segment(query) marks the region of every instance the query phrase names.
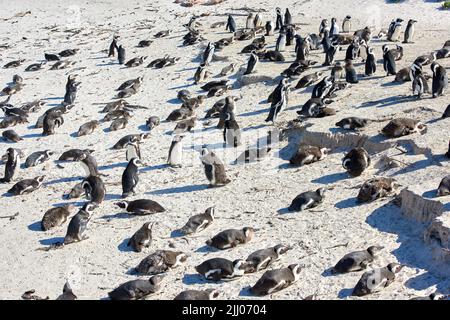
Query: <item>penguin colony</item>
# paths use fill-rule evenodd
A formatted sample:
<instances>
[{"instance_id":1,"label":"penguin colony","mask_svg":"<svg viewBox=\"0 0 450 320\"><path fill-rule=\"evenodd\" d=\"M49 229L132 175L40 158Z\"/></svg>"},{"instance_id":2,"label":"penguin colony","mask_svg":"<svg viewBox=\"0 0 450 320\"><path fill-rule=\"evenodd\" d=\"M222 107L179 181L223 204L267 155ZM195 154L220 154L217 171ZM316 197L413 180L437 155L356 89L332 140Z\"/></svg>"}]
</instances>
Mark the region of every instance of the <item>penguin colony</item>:
<instances>
[{"instance_id":1,"label":"penguin colony","mask_svg":"<svg viewBox=\"0 0 450 320\"><path fill-rule=\"evenodd\" d=\"M200 120L207 120L203 124L219 131L218 135L226 148L238 148L244 144L239 103L246 88L241 87L241 98L233 95L239 80L233 83L235 73L241 80L258 74L261 64L286 63L287 68L275 79L276 83L266 101L269 107L262 125L267 126L269 137L283 123L279 118L291 113L296 123L305 123L313 118L337 116L339 110L332 107L340 97L367 78L382 74L396 83L410 82L410 96L416 99L439 99L447 94L448 84L447 70L450 53L449 41L435 51L421 55L402 70L398 66L409 46L417 40L416 20L410 19L404 32L402 18L393 19L385 34L367 26L358 26L349 14L340 22L334 17L322 20L317 33L305 33L301 27L297 8L276 8L275 12L260 11L250 12L245 19L230 14L223 22L210 24L211 30L224 28L230 35L217 41L208 40L206 18L194 15L184 26L188 31L182 38L182 46L197 45L200 49L199 64L193 75L192 82L203 90L196 94L191 88L179 90L175 98L182 106L167 112L167 118L162 120L151 112L151 102L141 101L137 104L126 101L142 91L143 84L153 81L142 70L169 68L180 63L183 57L164 55L157 57L134 54L147 47L157 48L157 43L172 34L172 30L160 30L149 39L144 39L135 44L136 51L127 39L114 34L105 51L112 64L124 69L140 70L135 78L126 80L122 84L105 81L103 85L111 87L112 101L101 104L98 119L88 119L79 123L72 139L98 134L106 122L105 132L121 131L129 133L109 147L100 142L80 149L70 146L60 153L47 149L20 150L22 140L37 138L22 137L12 128L38 120L33 127L42 131L38 139L49 139L53 136L63 134L68 116L81 111L78 92L83 89L83 76L70 73L61 88L62 102L52 106L45 99L19 103L21 93L40 71L73 69L78 51L87 49L69 48L58 53L44 52L43 59L25 66L26 60L19 58L4 64L3 68L28 73L25 77L16 74L1 92L6 97L0 104L4 116L1 122L4 151L4 173L0 182L8 186L4 196L28 197L47 189L66 198L84 201L78 208L72 203L52 206L50 202L39 224L44 232L58 232L64 239L43 249L55 255L71 246L81 246L89 239L90 229L99 207L104 206L137 220L125 242L129 250L142 254L140 262L131 270L140 277L120 284L106 294L112 299L124 300L144 298L164 288L164 278L176 269L195 271L202 281L215 285L202 290L181 290L174 299L201 300L221 298L223 281L237 281L248 274L256 274L257 278L248 289L253 296L270 295L301 282L305 266L289 256L301 247L297 244L290 244L288 239L264 248L256 245L252 239L262 237L261 227L243 226L236 219L228 229L214 231L214 220L221 219L227 202L219 202L199 213L191 213L174 233L179 233L188 243L192 235L204 235L206 250L220 253L212 258L206 256L201 264L189 265L198 248L192 247L191 252L155 247L154 240L164 232L164 214L171 208L177 206L176 201L161 204L153 200L141 189L142 173L149 165L145 162L148 143L158 143L159 127L171 124L172 143L167 146L166 165L163 169L181 173L185 166L183 141L194 131ZM382 243L347 253L331 268L333 275L359 271L361 277L354 285L352 296L366 296L388 289L405 266L392 261L382 266L374 264L384 253ZM399 186L395 179L373 176L370 172L374 156L362 147L348 148L342 158L342 171L350 179L365 177L355 201L360 204L394 196ZM225 193L232 188L233 182L245 175L245 169L237 176L213 149L205 145L198 149L198 162L202 167L201 174L207 187ZM303 190L293 199L286 199L287 211L294 215L302 215L320 208L324 201L334 201L326 194L334 188L322 187L313 190ZM30 176L30 168L46 170L53 161L61 171L76 163L85 173L66 193L46 181L46 174ZM329 155L339 152L326 147L300 144L288 160L289 166L303 171L317 162L326 162ZM427 124L421 120L404 116L386 122L380 133L386 140L427 133ZM120 175L105 174L95 155L102 148L113 150L115 160L126 159ZM265 147L246 147L236 163L260 161L269 156L273 146L269 143ZM375 120L354 116L341 119L335 126L347 131L362 131ZM241 65L220 53L225 47L236 48L247 60ZM138 133L128 125L139 111L148 112L148 117L139 121L146 132ZM443 197L450 195L450 177L445 176L438 187L436 196ZM57 299L78 299L68 281ZM297 93L311 98L292 112L292 95ZM247 258L231 254L239 246L253 248ZM115 184L121 185L121 194L112 200L108 189ZM206 116L202 117L200 110L208 105ZM448 107L442 118L449 118Z\"/></svg>"}]
</instances>

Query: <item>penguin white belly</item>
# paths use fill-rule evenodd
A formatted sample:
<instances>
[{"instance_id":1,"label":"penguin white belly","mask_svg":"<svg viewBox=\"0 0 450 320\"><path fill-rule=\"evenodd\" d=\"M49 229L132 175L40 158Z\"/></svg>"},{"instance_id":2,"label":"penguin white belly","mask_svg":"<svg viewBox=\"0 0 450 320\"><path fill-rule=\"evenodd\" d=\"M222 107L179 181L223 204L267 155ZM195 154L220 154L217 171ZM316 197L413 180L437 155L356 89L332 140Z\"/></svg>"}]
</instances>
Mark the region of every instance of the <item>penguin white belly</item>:
<instances>
[{"instance_id":1,"label":"penguin white belly","mask_svg":"<svg viewBox=\"0 0 450 320\"><path fill-rule=\"evenodd\" d=\"M314 155L308 155L302 162L301 164L304 165L304 164L308 164L314 159Z\"/></svg>"},{"instance_id":2,"label":"penguin white belly","mask_svg":"<svg viewBox=\"0 0 450 320\"><path fill-rule=\"evenodd\" d=\"M309 208L314 202L314 200L313 199L309 199L307 203L302 205L301 207L301 211L302 211Z\"/></svg>"},{"instance_id":3,"label":"penguin white belly","mask_svg":"<svg viewBox=\"0 0 450 320\"><path fill-rule=\"evenodd\" d=\"M270 294L275 291L279 289L277 288L281 288L285 285L286 281L285 280L281 280L275 287L268 289L268 294Z\"/></svg>"},{"instance_id":4,"label":"penguin white belly","mask_svg":"<svg viewBox=\"0 0 450 320\"><path fill-rule=\"evenodd\" d=\"M173 148L169 156L169 164L173 166L181 166L182 164L182 145L181 143L177 143Z\"/></svg>"},{"instance_id":5,"label":"penguin white belly","mask_svg":"<svg viewBox=\"0 0 450 320\"><path fill-rule=\"evenodd\" d=\"M257 265L256 270L257 271L259 271L262 266L267 262L271 260L271 259L272 258L268 257L262 261Z\"/></svg>"},{"instance_id":6,"label":"penguin white belly","mask_svg":"<svg viewBox=\"0 0 450 320\"><path fill-rule=\"evenodd\" d=\"M208 222L208 220L203 220L201 224L196 228L195 232L199 232L205 229L205 227Z\"/></svg>"},{"instance_id":7,"label":"penguin white belly","mask_svg":"<svg viewBox=\"0 0 450 320\"><path fill-rule=\"evenodd\" d=\"M400 27L396 27L398 28L395 28L394 33L392 35L391 40L394 41L398 41L400 34Z\"/></svg>"},{"instance_id":8,"label":"penguin white belly","mask_svg":"<svg viewBox=\"0 0 450 320\"><path fill-rule=\"evenodd\" d=\"M80 162L81 165L85 171L86 175L89 176L90 176L90 171L88 165L87 166L84 162Z\"/></svg>"}]
</instances>

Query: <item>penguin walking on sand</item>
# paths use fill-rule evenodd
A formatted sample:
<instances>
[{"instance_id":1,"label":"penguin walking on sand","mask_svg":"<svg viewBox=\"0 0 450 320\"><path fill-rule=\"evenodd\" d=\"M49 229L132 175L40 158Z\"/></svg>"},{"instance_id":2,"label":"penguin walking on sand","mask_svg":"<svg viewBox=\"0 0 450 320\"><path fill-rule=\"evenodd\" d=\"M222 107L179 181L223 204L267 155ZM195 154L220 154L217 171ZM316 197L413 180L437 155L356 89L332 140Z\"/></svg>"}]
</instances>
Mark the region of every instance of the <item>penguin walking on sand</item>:
<instances>
[{"instance_id":1,"label":"penguin walking on sand","mask_svg":"<svg viewBox=\"0 0 450 320\"><path fill-rule=\"evenodd\" d=\"M269 248L258 250L250 254L246 260L251 267L248 268L248 272L257 272L267 268L271 265L276 261L280 259L282 254L284 254L291 249L291 246L280 244Z\"/></svg>"},{"instance_id":2,"label":"penguin walking on sand","mask_svg":"<svg viewBox=\"0 0 450 320\"><path fill-rule=\"evenodd\" d=\"M140 275L154 275L164 273L171 269L175 268L183 263L188 259L188 255L184 253L179 251L163 250L158 250L141 260L137 267L135 267L135 272Z\"/></svg>"},{"instance_id":3,"label":"penguin walking on sand","mask_svg":"<svg viewBox=\"0 0 450 320\"><path fill-rule=\"evenodd\" d=\"M143 225L140 229L136 231L130 239L127 244L127 246L132 248L135 252L140 252L145 248L149 247L151 245L152 239L152 229L154 225L149 222L147 222L143 224Z\"/></svg>"},{"instance_id":4,"label":"penguin walking on sand","mask_svg":"<svg viewBox=\"0 0 450 320\"><path fill-rule=\"evenodd\" d=\"M448 78L447 74L446 69L434 61L431 65L431 69L433 73L432 88L432 94L433 98L437 98L439 96L444 95L444 92L448 86Z\"/></svg>"},{"instance_id":5,"label":"penguin walking on sand","mask_svg":"<svg viewBox=\"0 0 450 320\"><path fill-rule=\"evenodd\" d=\"M19 170L21 161L20 160L20 154L16 149L12 148L8 148L6 154L7 156L7 160L5 166L5 172L4 177L0 179L0 183L8 183L12 181L17 174Z\"/></svg>"},{"instance_id":6,"label":"penguin walking on sand","mask_svg":"<svg viewBox=\"0 0 450 320\"><path fill-rule=\"evenodd\" d=\"M371 163L371 159L367 151L363 148L355 148L350 151L342 160L342 165L347 171L351 176L355 177L359 176L369 167Z\"/></svg>"},{"instance_id":7,"label":"penguin walking on sand","mask_svg":"<svg viewBox=\"0 0 450 320\"><path fill-rule=\"evenodd\" d=\"M389 50L388 46L384 45L383 48L383 63L384 69L387 73L387 76L392 75L396 75L396 66L395 57L393 53L393 51Z\"/></svg>"},{"instance_id":8,"label":"penguin walking on sand","mask_svg":"<svg viewBox=\"0 0 450 320\"><path fill-rule=\"evenodd\" d=\"M175 135L173 139L170 146L169 151L167 162L171 167L180 168L182 167L183 163L183 140L184 136L182 135Z\"/></svg>"},{"instance_id":9,"label":"penguin walking on sand","mask_svg":"<svg viewBox=\"0 0 450 320\"><path fill-rule=\"evenodd\" d=\"M323 202L325 195L325 188L320 188L315 191L310 191L304 192L298 195L292 202L288 208L289 212L295 212L307 210L316 207Z\"/></svg>"},{"instance_id":10,"label":"penguin walking on sand","mask_svg":"<svg viewBox=\"0 0 450 320\"><path fill-rule=\"evenodd\" d=\"M403 266L396 263L389 263L386 267L378 268L368 271L363 274L353 290L352 295L355 296L363 296L381 291L382 290L387 287L395 281L396 275L400 272Z\"/></svg>"},{"instance_id":11,"label":"penguin walking on sand","mask_svg":"<svg viewBox=\"0 0 450 320\"><path fill-rule=\"evenodd\" d=\"M67 232L65 236L63 244L65 245L84 240L88 239L85 233L87 230L87 226L92 216L93 211L97 208L97 204L87 203L78 212L75 216L73 216L68 226Z\"/></svg>"},{"instance_id":12,"label":"penguin walking on sand","mask_svg":"<svg viewBox=\"0 0 450 320\"><path fill-rule=\"evenodd\" d=\"M85 179L84 179L82 183L82 187L85 192L86 198L91 201L90 202L98 205L104 201L106 195L106 191L105 186L101 178L97 176L90 175Z\"/></svg>"},{"instance_id":13,"label":"penguin walking on sand","mask_svg":"<svg viewBox=\"0 0 450 320\"><path fill-rule=\"evenodd\" d=\"M365 75L368 76L372 76L376 71L376 60L373 49L372 47L368 47L366 48L367 56L365 63Z\"/></svg>"},{"instance_id":14,"label":"penguin walking on sand","mask_svg":"<svg viewBox=\"0 0 450 320\"><path fill-rule=\"evenodd\" d=\"M139 181L139 170L138 165L142 163L141 162L138 158L134 158L129 161L129 162L122 176L122 198L126 198L133 194L133 195L137 194L135 189Z\"/></svg>"},{"instance_id":15,"label":"penguin walking on sand","mask_svg":"<svg viewBox=\"0 0 450 320\"><path fill-rule=\"evenodd\" d=\"M284 25L282 13L281 8L277 7L276 10L276 25L274 30L276 31L281 29Z\"/></svg>"},{"instance_id":16,"label":"penguin walking on sand","mask_svg":"<svg viewBox=\"0 0 450 320\"><path fill-rule=\"evenodd\" d=\"M347 254L337 262L333 269L333 273L345 273L364 270L375 260L379 253L384 247L380 246L370 246L367 250L357 251L352 252Z\"/></svg>"},{"instance_id":17,"label":"penguin walking on sand","mask_svg":"<svg viewBox=\"0 0 450 320\"><path fill-rule=\"evenodd\" d=\"M289 85L287 84L287 80L285 77L280 83L281 85L279 89L280 90L276 90L274 95L273 96L270 109L269 114L265 121L266 122L270 122L275 123L276 120L279 114L286 109L288 102L288 95Z\"/></svg>"},{"instance_id":18,"label":"penguin walking on sand","mask_svg":"<svg viewBox=\"0 0 450 320\"><path fill-rule=\"evenodd\" d=\"M31 193L39 189L42 185L45 178L45 176L39 176L32 179L25 179L18 182L11 188L6 192L14 196L22 195Z\"/></svg>"},{"instance_id":19,"label":"penguin walking on sand","mask_svg":"<svg viewBox=\"0 0 450 320\"><path fill-rule=\"evenodd\" d=\"M209 246L216 248L220 250L223 250L235 247L240 244L244 244L250 241L253 237L254 233L254 229L249 227L245 227L242 229L228 229L218 233L218 234L205 242Z\"/></svg>"},{"instance_id":20,"label":"penguin walking on sand","mask_svg":"<svg viewBox=\"0 0 450 320\"><path fill-rule=\"evenodd\" d=\"M286 268L270 270L265 272L262 276L250 290L251 293L258 296L262 296L274 293L279 291L288 287L294 283L299 280L301 271L302 270L299 264L292 264Z\"/></svg>"},{"instance_id":21,"label":"penguin walking on sand","mask_svg":"<svg viewBox=\"0 0 450 320\"><path fill-rule=\"evenodd\" d=\"M226 30L228 30L232 33L236 32L237 28L236 23L232 15L230 14L229 13L226 26Z\"/></svg>"},{"instance_id":22,"label":"penguin walking on sand","mask_svg":"<svg viewBox=\"0 0 450 320\"><path fill-rule=\"evenodd\" d=\"M209 187L215 187L224 186L230 183L231 181L226 174L224 165L214 152L210 151L203 147L200 158L204 166L204 171L206 176L209 181Z\"/></svg>"},{"instance_id":23,"label":"penguin walking on sand","mask_svg":"<svg viewBox=\"0 0 450 320\"><path fill-rule=\"evenodd\" d=\"M180 230L184 235L188 235L200 232L202 231L212 224L215 218L215 209L214 207L210 207L203 213L192 216L191 216L187 222Z\"/></svg>"},{"instance_id":24,"label":"penguin walking on sand","mask_svg":"<svg viewBox=\"0 0 450 320\"><path fill-rule=\"evenodd\" d=\"M244 75L246 75L250 74L254 72L257 64L258 64L259 60L258 55L257 57L256 51L252 51L252 52L249 59L247 64L247 68L245 72L244 71Z\"/></svg>"},{"instance_id":25,"label":"penguin walking on sand","mask_svg":"<svg viewBox=\"0 0 450 320\"><path fill-rule=\"evenodd\" d=\"M284 25L292 25L292 17L290 12L288 8L287 7L285 12L284 19Z\"/></svg>"},{"instance_id":26,"label":"penguin walking on sand","mask_svg":"<svg viewBox=\"0 0 450 320\"><path fill-rule=\"evenodd\" d=\"M215 46L213 42L209 42L203 54L203 59L202 63L206 66L210 65L211 61L212 61L215 50Z\"/></svg>"},{"instance_id":27,"label":"penguin walking on sand","mask_svg":"<svg viewBox=\"0 0 450 320\"><path fill-rule=\"evenodd\" d=\"M139 300L151 294L155 293L159 291L161 287L161 283L164 277L163 275L157 275L152 277L147 280L142 279L134 280L129 281L122 284L120 286L108 293L109 298L112 300Z\"/></svg>"},{"instance_id":28,"label":"penguin walking on sand","mask_svg":"<svg viewBox=\"0 0 450 320\"><path fill-rule=\"evenodd\" d=\"M223 134L225 147L226 146L230 146L235 148L241 145L241 133L239 125L236 120L235 117L234 113L230 112L226 115Z\"/></svg>"},{"instance_id":29,"label":"penguin walking on sand","mask_svg":"<svg viewBox=\"0 0 450 320\"><path fill-rule=\"evenodd\" d=\"M404 39L403 43L415 43L413 42L415 31L415 25L417 22L416 20L410 19L408 22L404 35Z\"/></svg>"},{"instance_id":30,"label":"penguin walking on sand","mask_svg":"<svg viewBox=\"0 0 450 320\"><path fill-rule=\"evenodd\" d=\"M222 279L230 279L243 276L248 267L248 263L245 261L240 259L232 261L222 258L213 258L205 261L195 267L196 271L200 274L204 276L207 280L218 281Z\"/></svg>"},{"instance_id":31,"label":"penguin walking on sand","mask_svg":"<svg viewBox=\"0 0 450 320\"><path fill-rule=\"evenodd\" d=\"M347 15L344 19L342 25L342 32L347 33L349 33L351 30L352 21L351 20L351 16Z\"/></svg>"}]
</instances>

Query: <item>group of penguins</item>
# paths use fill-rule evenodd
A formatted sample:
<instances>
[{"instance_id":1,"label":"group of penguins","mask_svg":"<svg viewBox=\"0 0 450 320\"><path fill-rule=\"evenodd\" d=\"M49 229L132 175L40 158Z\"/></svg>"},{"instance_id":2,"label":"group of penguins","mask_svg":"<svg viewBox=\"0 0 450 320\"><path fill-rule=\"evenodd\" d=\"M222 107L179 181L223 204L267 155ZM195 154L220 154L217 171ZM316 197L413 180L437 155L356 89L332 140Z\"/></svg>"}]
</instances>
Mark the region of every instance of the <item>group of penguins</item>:
<instances>
[{"instance_id":1,"label":"group of penguins","mask_svg":"<svg viewBox=\"0 0 450 320\"><path fill-rule=\"evenodd\" d=\"M182 167L183 138L196 126L196 110L209 98L225 95L232 87L227 79L205 82L213 74L208 69L213 62L225 59L216 53L233 42L254 39L242 52L250 54L247 66L238 72L244 77L255 73L260 59L285 62L284 52L295 43L296 60L281 74L282 78L267 100L271 105L266 121L275 124L278 117L288 106L291 87L289 80L300 78L295 89L313 86L312 96L298 112L300 119L333 115L335 111L330 107L337 92L359 82L353 63L359 57L365 62L365 76L371 76L376 72L377 63L371 43L373 30L367 27L350 34L352 21L350 15L345 18L340 32L337 19L323 20L318 34L300 35L288 9L282 14L281 8L277 8L275 25L269 20L264 26L260 13L248 15L245 28L238 28L233 16L229 15L227 21L213 24L213 28L224 26L233 36L209 43L201 56L201 63L194 75L195 84L206 82L201 88L208 94L195 96L187 90L180 90L177 97L182 101L182 106L172 111L165 121L176 122L167 162L172 167ZM53 250L86 239L89 222L95 211L105 199L106 189L92 149L70 149L59 156L58 165L66 161L80 162L88 176L65 195L67 200L85 196L89 201L70 219L63 242L54 244L43 250ZM383 66L388 76L396 76L395 81L411 81L413 92L419 97L428 92L435 98L444 94L448 84L446 70L436 60L450 57L450 40L443 48L417 58L410 67L397 72L396 61L403 58L403 48L398 45L392 49L383 45ZM112 299L141 299L161 289L165 273L189 260L189 254L170 250L157 250L141 261L135 269L136 274L152 276L148 279L127 281L107 294ZM158 203L148 199L126 200L129 196L135 196L141 162L140 146L151 134L142 133L126 135L113 146L113 150L126 150L127 165L122 176L122 200L115 203L117 207L133 215L147 215L164 212L165 208ZM377 292L390 285L403 266L393 262L384 267L366 270L375 260L383 247L376 244L364 250L347 253L333 268L334 273L365 271L353 289L353 295L362 296ZM293 248L289 245L279 244L273 247L257 250L246 258L232 261L222 258L210 258L194 268L208 280L218 282L237 278L267 269ZM146 109L146 107L129 104L125 99L137 93L143 81L143 76L125 82L118 87L116 99L105 105L103 122L111 122L110 131L125 129L134 109ZM219 118L217 127L223 130L224 143L231 148L241 145L240 129L235 112L235 103L240 99L234 96L227 96L217 101L204 118ZM23 79L16 74L12 83L1 91L9 97L0 104L5 116L0 123L1 129L28 122L28 114L40 111L46 102L38 100L15 107L10 103L11 96L23 89ZM298 263L266 271L250 289L251 294L260 296L272 294L291 285L300 279L302 266ZM35 127L43 129L43 135L53 135L56 129L64 124L64 115L74 108L77 92L81 82L77 81L76 76L70 75L67 80L64 99L60 106L47 109L38 120ZM228 250L251 241L256 230L250 227L224 230L206 241L207 245L219 250ZM200 158L210 187L221 187L231 182L221 159L206 147L201 150ZM357 201L367 202L391 195L397 186L395 179L381 177L368 180L361 186ZM415 133L426 133L426 124L410 118L397 118L389 122L381 131L387 138L395 138ZM363 148L355 148L345 155L341 164L352 177L360 176L371 164L370 154ZM290 164L301 166L323 160L331 150L302 144L290 160ZM216 209L212 206L203 213L192 216L179 231L186 236L203 231L215 221ZM76 209L72 204L49 209L42 218L41 226L44 231L63 225ZM323 201L326 188L300 193L287 208L293 212L306 210L319 206ZM13 183L25 154L20 149L8 148L5 157L5 173L0 183ZM134 233L127 244L137 253L151 246L153 224L147 222ZM78 49L69 49L56 54L45 54L45 62L33 64L26 68L27 72L37 71L50 61L56 62L51 68L60 69L66 68L72 64L63 58L77 54ZM119 64L134 68L144 63L146 57L137 57L127 61L124 45L118 45L120 38L115 35L107 53L110 58L117 56ZM270 130L267 139L267 144L260 148L249 148L236 160L246 162L259 161L270 153L274 134L278 134L278 130ZM24 179L12 185L8 192L15 197L37 191L43 184L46 176L39 176L32 179ZM324 66L331 66L331 74L323 77L324 71L299 77L318 62L307 59L312 50L323 50L325 58ZM182 291L174 299L193 300L213 299L220 296L218 289ZM188 33L182 38L185 46L205 41L198 28L197 17L193 17L186 26ZM25 160L25 168L36 166L50 160L54 152L46 150L32 153ZM356 117L343 118L335 125L347 130L358 130L366 126L370 120ZM395 19L386 31L381 31L378 38L386 36L388 41L399 41L403 19ZM180 58L167 56L151 61L148 67L163 68L175 64ZM81 125L78 136L94 133L101 121L94 120ZM415 20L410 20L404 33L404 43L413 42ZM439 196L450 195L450 175L442 180L438 190ZM2 132L5 141L18 142L23 139L11 129ZM59 299L78 299L67 282ZM335 63L335 54L347 44L345 66L339 62ZM266 38L275 34L279 32L274 51L266 50ZM153 115L145 123L151 131L161 123L159 117ZM224 77L235 72L236 64L232 63L219 72ZM14 68L22 65L23 59L7 63L4 68ZM151 46L152 40L141 40L138 47ZM171 32L167 30L156 33L155 38L165 37ZM431 66L432 76L428 75L423 68L427 65ZM419 299L435 299L437 295L433 294ZM450 105L442 117L450 117ZM431 92L427 82L431 77L433 82ZM446 156L450 158L450 145Z\"/></svg>"}]
</instances>

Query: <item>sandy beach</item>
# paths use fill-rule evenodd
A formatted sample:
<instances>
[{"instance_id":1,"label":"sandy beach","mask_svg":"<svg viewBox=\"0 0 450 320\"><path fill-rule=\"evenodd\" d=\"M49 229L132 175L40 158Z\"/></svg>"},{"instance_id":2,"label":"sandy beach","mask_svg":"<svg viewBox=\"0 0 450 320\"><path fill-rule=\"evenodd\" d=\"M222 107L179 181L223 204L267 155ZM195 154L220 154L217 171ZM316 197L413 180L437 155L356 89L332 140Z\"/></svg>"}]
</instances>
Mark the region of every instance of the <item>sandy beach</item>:
<instances>
[{"instance_id":1,"label":"sandy beach","mask_svg":"<svg viewBox=\"0 0 450 320\"><path fill-rule=\"evenodd\" d=\"M233 165L237 156L274 127L265 121L270 107L267 98L277 85L280 75L296 58L293 45L285 49L285 62L260 61L254 74L271 80L241 86L241 68L245 68L250 55L239 52L253 40L237 41L216 53L228 61L214 61L208 68L212 73L210 80L216 80L223 67L236 62L236 72L226 77L233 86L224 96L208 98L196 111L197 125L184 139L184 167L171 169L166 163L175 123L164 121L173 110L182 106L176 95L180 89L188 89L193 95L206 94L192 79L208 42L231 36L224 27L210 28L211 24L225 20L230 12L240 27L244 27L249 8L259 10L263 21L275 20L275 7L288 8L302 36L318 32L321 20L336 17L340 26L346 15L352 15L352 31L371 25L375 36L395 18L418 19L414 43L403 44L404 56L397 64L398 69L410 66L417 57L440 49L450 37L450 12L440 9L441 3L415 0L394 4L379 0L343 0L330 3L318 0L278 1L249 0L244 3L229 0L216 5L185 7L171 1L69 1L17 1L7 6L10 1L0 0L0 66L17 59L25 60L19 67L0 70L0 83L5 87L17 73L23 77L24 89L11 96L10 103L17 107L26 102L41 99L47 103L39 112L29 114L28 123L12 127L24 140L14 144L0 141L1 156L9 147L20 148L26 155L48 149L55 153L50 160L35 167L20 169L15 181L46 175L44 186L31 194L12 197L4 195L13 183L0 184L0 299L20 299L24 292L33 289L37 295L54 299L61 294L65 281L69 282L78 299L103 299L121 283L138 278L129 272L146 256L158 249L178 250L190 255L186 263L168 272L160 290L146 299L172 299L182 290L215 288L220 291L219 299L300 299L312 295L320 299L407 299L432 293L450 294L450 243L450 196L435 198L436 190L443 177L449 174L449 159L442 156L449 150L450 118L439 120L449 103L449 93L435 99L428 95L419 100L412 96L411 83L393 84L393 76L387 77L383 69L382 46L396 44L374 37L371 43L378 63L376 75L364 78L364 65L359 58L354 63L360 82L340 92L331 107L338 111L335 116L307 119L309 133L349 134L335 127L336 122L345 117L356 116L372 119L408 117L420 120L429 126L426 134L414 134L400 138L428 151L403 153L393 147L371 155L374 164L386 155L396 159L398 166L382 170L373 166L356 178L350 178L340 163L350 148L339 146L324 160L302 167L291 167L289 161L303 135L292 128L292 121L298 117L296 112L310 98L312 87L291 91L287 109L278 116L278 128L285 133L268 158L256 164ZM63 195L87 176L80 164L55 162L63 152L72 148L93 149L107 192L106 200L95 210L87 229L88 239L57 250L35 250L63 240L69 222L45 232L40 227L43 214L50 208L71 203L81 208L87 199L64 200ZM251 252L281 243L290 244L292 248L269 268L275 269L299 262L303 267L300 279L286 290L261 298L250 295L247 287L254 285L264 270L222 283L207 282L195 272L195 266L210 258L245 259ZM397 262L405 266L391 285L380 292L360 298L351 296L352 289L361 277L361 271L332 276L329 271L347 252L364 249L375 244L385 246L374 268ZM126 134L150 133L141 145L142 163L137 193L129 199L151 199L162 205L167 211L147 216L131 216L113 204L122 198L121 177L127 163L124 150L111 150L112 146ZM360 185L374 176L393 177L401 185L397 193L406 188L422 199L443 203L438 215L425 217L419 209L408 215L388 197L366 204L355 203ZM102 120L104 104L113 101L120 83L141 76L145 77L138 92L125 100L148 109L135 109L126 129L109 131L110 122L103 122L91 135L76 137L77 128L90 120ZM216 128L218 118L204 119L206 111L227 94L242 97L235 104L243 142L237 149L223 147L222 130ZM54 135L46 136L33 125L46 109L60 105L64 96L67 77L73 73L81 83L74 108L64 115L64 123ZM210 251L204 242L224 229L246 227L258 229L249 243L224 251ZM209 188L199 156L203 145L213 150L224 163L230 183L222 188ZM184 225L190 216L203 212L210 206L216 206L216 220L209 228L193 236L177 237L174 231ZM294 213L285 210L299 193L330 185L323 203L314 210ZM66 58L75 64L64 70L50 70L50 61L39 71L25 72L27 66L44 60L44 53L54 53L73 48L80 49L76 55ZM152 245L138 254L126 246L128 239L147 221L155 222ZM144 65L128 68L117 63L117 58L108 56L108 48L114 35L119 35L128 59L147 55ZM193 15L198 16L199 29L205 40L190 46L182 46L187 24ZM378 134L387 122L372 122L361 132L375 143L396 142ZM181 58L175 65L160 69L146 68L148 62L166 55ZM311 51L310 59L319 62L303 75L319 71L329 74L330 68L321 66L325 58L321 50ZM144 123L151 116L161 117L161 124L149 132ZM427 230L433 224L439 224L441 236L436 242ZM277 35L266 36L267 50L274 50ZM450 58L437 60L449 73ZM163 30L172 31L167 37L155 38L154 34ZM149 47L136 47L140 40L153 40ZM336 56L336 61L344 61L346 45ZM426 73L431 74L430 66L423 66ZM295 86L298 80L289 80Z\"/></svg>"}]
</instances>

